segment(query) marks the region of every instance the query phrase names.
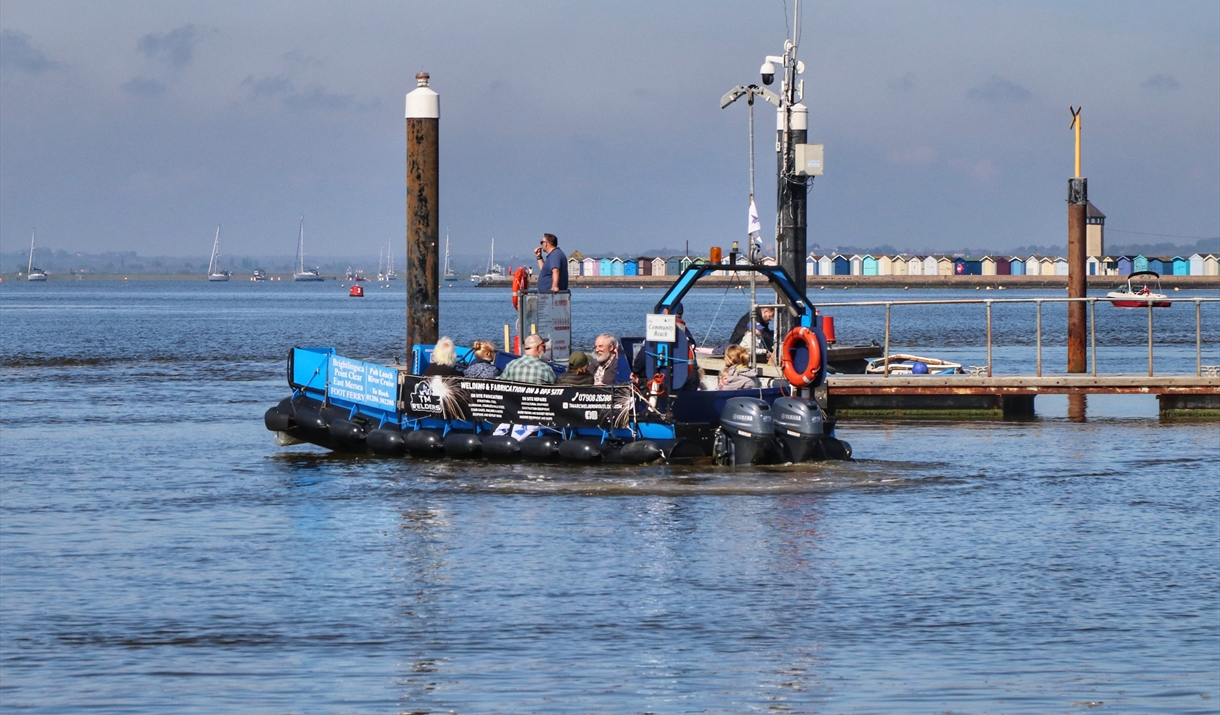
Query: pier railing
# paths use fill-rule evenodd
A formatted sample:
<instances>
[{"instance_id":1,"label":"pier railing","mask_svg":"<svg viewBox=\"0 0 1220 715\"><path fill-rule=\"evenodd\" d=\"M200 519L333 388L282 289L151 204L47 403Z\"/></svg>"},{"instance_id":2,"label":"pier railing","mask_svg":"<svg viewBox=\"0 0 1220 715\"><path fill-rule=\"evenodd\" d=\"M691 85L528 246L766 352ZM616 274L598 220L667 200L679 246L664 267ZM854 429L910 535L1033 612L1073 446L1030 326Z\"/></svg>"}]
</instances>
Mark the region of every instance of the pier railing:
<instances>
[{"instance_id":1,"label":"pier railing","mask_svg":"<svg viewBox=\"0 0 1220 715\"><path fill-rule=\"evenodd\" d=\"M1048 303L1086 303L1089 308L1089 331L1091 374L1097 376L1097 346L1095 305L1099 302L1110 303L1112 299L1101 297L1069 298L1040 298L971 299L938 299L817 303L819 312L829 309L852 307L885 307L884 348L884 377L889 377L891 321L891 312L894 307L925 305L984 305L986 313L986 377L993 377L993 304L1033 304L1036 314L1036 349L1037 357L1036 374L1041 378L1043 362L1042 305ZM1204 303L1220 303L1220 297L1195 297L1191 298L1168 298L1171 302L1179 304L1193 304L1195 311L1195 330L1196 376L1202 377L1204 372L1202 360L1202 307ZM1154 335L1153 300L1147 300L1147 343L1148 377L1154 376ZM1123 300L1142 300L1140 296L1131 296Z\"/></svg>"}]
</instances>

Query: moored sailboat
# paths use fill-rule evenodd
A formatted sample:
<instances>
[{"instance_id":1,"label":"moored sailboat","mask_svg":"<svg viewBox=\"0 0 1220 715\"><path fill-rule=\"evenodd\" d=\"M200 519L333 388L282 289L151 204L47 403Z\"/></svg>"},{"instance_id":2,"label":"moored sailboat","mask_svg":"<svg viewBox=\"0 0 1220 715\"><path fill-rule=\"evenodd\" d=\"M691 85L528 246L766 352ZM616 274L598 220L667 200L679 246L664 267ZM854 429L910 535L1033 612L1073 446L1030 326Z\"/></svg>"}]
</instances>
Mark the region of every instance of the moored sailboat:
<instances>
[{"instance_id":1,"label":"moored sailboat","mask_svg":"<svg viewBox=\"0 0 1220 715\"><path fill-rule=\"evenodd\" d=\"M218 265L219 251L219 241L220 225L218 224L214 240L214 245L209 264L207 281L212 282L226 282L230 280L230 272L227 270L221 270Z\"/></svg>"},{"instance_id":2,"label":"moored sailboat","mask_svg":"<svg viewBox=\"0 0 1220 715\"><path fill-rule=\"evenodd\" d=\"M319 268L305 270L303 260L304 253L303 234L303 225L304 219L302 214L300 222L299 236L297 253L298 263L297 269L293 276L293 280L299 282L316 282L325 280L321 274Z\"/></svg>"},{"instance_id":3,"label":"moored sailboat","mask_svg":"<svg viewBox=\"0 0 1220 715\"><path fill-rule=\"evenodd\" d=\"M48 278L48 274L43 270L33 265L33 256L35 248L35 239L36 229L31 238L31 245L29 255L29 263L27 269L27 280L33 282L45 282Z\"/></svg>"}]
</instances>

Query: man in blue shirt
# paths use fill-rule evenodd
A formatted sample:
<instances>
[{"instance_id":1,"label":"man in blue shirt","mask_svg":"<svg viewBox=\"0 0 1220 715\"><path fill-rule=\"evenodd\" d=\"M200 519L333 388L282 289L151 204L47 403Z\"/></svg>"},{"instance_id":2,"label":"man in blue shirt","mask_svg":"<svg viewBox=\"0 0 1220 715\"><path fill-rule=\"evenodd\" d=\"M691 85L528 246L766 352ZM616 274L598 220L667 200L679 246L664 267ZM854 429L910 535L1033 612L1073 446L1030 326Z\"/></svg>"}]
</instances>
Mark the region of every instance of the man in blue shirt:
<instances>
[{"instance_id":1,"label":"man in blue shirt","mask_svg":"<svg viewBox=\"0 0 1220 715\"><path fill-rule=\"evenodd\" d=\"M558 248L558 240L555 235L548 233L542 235L541 246L535 249L535 255L538 261L540 271L537 285L539 292L556 292L568 289L568 273L567 258L563 251Z\"/></svg>"}]
</instances>

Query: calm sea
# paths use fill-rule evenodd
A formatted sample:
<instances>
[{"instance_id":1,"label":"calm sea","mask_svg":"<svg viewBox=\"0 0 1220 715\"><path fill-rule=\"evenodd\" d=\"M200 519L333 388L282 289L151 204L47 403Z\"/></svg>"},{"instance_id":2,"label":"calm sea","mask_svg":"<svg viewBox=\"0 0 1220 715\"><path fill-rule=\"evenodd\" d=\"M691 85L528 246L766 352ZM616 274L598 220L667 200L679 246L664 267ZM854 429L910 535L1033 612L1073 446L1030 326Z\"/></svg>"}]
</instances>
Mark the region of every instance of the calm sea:
<instances>
[{"instance_id":1,"label":"calm sea","mask_svg":"<svg viewBox=\"0 0 1220 715\"><path fill-rule=\"evenodd\" d=\"M338 457L308 445L278 449L262 425L262 412L287 394L283 360L293 345L331 345L347 356L389 361L400 355L404 331L402 283L355 301L336 283L52 282L40 285L0 283L0 709L11 713L104 713L1214 713L1220 710L1220 424L1158 419L1153 397L1090 397L1085 421L1069 420L1064 398L1039 397L1037 419L1005 422L853 420L840 424L857 461L749 470L498 465ZM983 307L894 308L893 348L984 364ZM597 332L639 333L656 291L587 290L574 295L575 343L588 346ZM442 328L459 341L499 337L512 316L507 292L459 285L442 293ZM1146 372L1146 313L1098 306L1099 371ZM996 374L1032 371L1035 339L1032 307L996 306ZM1156 314L1156 370L1194 373L1194 306L1180 304ZM746 304L741 291L703 290L684 301L694 334L724 341ZM882 309L834 308L842 342L882 340ZM853 291L815 291L814 301L984 296L976 291ZM1064 308L1046 306L1046 370L1062 370ZM1220 364L1220 309L1203 310L1204 364ZM1002 291L985 297L1058 296L1061 292Z\"/></svg>"}]
</instances>

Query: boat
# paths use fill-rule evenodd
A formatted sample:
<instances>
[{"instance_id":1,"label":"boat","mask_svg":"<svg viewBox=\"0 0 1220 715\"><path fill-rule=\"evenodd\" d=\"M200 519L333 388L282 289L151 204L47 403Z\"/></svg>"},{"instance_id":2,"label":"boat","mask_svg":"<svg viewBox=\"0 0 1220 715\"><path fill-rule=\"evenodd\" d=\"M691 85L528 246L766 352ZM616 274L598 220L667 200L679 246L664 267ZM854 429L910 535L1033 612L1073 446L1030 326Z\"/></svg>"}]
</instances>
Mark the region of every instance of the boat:
<instances>
[{"instance_id":1,"label":"boat","mask_svg":"<svg viewBox=\"0 0 1220 715\"><path fill-rule=\"evenodd\" d=\"M961 364L945 360L899 353L891 354L888 358L880 357L868 360L865 374L873 375L886 373L886 365L888 361L888 375L919 375L924 374L937 375L960 374L964 372Z\"/></svg>"},{"instance_id":2,"label":"boat","mask_svg":"<svg viewBox=\"0 0 1220 715\"><path fill-rule=\"evenodd\" d=\"M352 285L349 291L349 297L356 297L360 298L364 297L364 289L362 285L356 284L357 285Z\"/></svg>"},{"instance_id":3,"label":"boat","mask_svg":"<svg viewBox=\"0 0 1220 715\"><path fill-rule=\"evenodd\" d=\"M471 280L476 284L482 284L506 280L506 275L502 266L495 262L494 237L491 240L491 246L489 260L485 274L472 274Z\"/></svg>"},{"instance_id":4,"label":"boat","mask_svg":"<svg viewBox=\"0 0 1220 715\"><path fill-rule=\"evenodd\" d=\"M29 255L29 263L27 269L27 281L36 282L44 282L48 280L48 276L47 272L33 265L33 258L35 247L35 241L36 229L32 233L30 250Z\"/></svg>"},{"instance_id":5,"label":"boat","mask_svg":"<svg viewBox=\"0 0 1220 715\"><path fill-rule=\"evenodd\" d=\"M298 263L297 269L293 276L293 280L299 282L316 282L325 280L318 268L307 270L304 267L303 258L304 254L303 233L303 216L302 214L300 225L299 237L297 253Z\"/></svg>"},{"instance_id":6,"label":"boat","mask_svg":"<svg viewBox=\"0 0 1220 715\"><path fill-rule=\"evenodd\" d=\"M387 240L387 264L384 279L386 281L393 281L398 279L394 268L392 248L392 238Z\"/></svg>"},{"instance_id":7,"label":"boat","mask_svg":"<svg viewBox=\"0 0 1220 715\"><path fill-rule=\"evenodd\" d=\"M255 269L250 279L251 281L258 282L263 282L268 280L267 274L264 270L260 269Z\"/></svg>"},{"instance_id":8,"label":"boat","mask_svg":"<svg viewBox=\"0 0 1220 715\"><path fill-rule=\"evenodd\" d=\"M226 282L230 280L230 272L227 270L221 270L218 265L219 251L219 241L220 225L218 224L214 240L214 245L209 264L207 281L212 282Z\"/></svg>"},{"instance_id":9,"label":"boat","mask_svg":"<svg viewBox=\"0 0 1220 715\"><path fill-rule=\"evenodd\" d=\"M1108 293L1106 297L1117 308L1161 308L1170 307L1172 303L1162 291L1160 284L1160 275L1152 271L1141 271L1130 274L1124 287Z\"/></svg>"},{"instance_id":10,"label":"boat","mask_svg":"<svg viewBox=\"0 0 1220 715\"><path fill-rule=\"evenodd\" d=\"M737 269L766 279L797 325L784 339L782 377L768 378L758 387L744 390L697 389L696 358L683 330L649 330L652 339L622 337L615 383L611 386L557 386L457 377L423 376L433 345L415 345L406 366L385 365L339 356L333 348L295 348L290 352L287 373L291 395L266 411L263 422L281 445L306 442L339 452L394 457L584 462L731 465L775 464L851 458L851 446L836 436L835 422L814 399L814 390L825 382L827 349L821 318L782 266L739 264ZM667 318L698 280L713 274L719 265L689 265L652 310L657 318ZM644 351L644 372L634 380L628 357L638 350ZM501 369L518 355L500 351L494 360ZM470 360L470 348L458 348L458 360ZM550 363L558 374L565 369L564 363Z\"/></svg>"},{"instance_id":11,"label":"boat","mask_svg":"<svg viewBox=\"0 0 1220 715\"><path fill-rule=\"evenodd\" d=\"M458 274L451 268L450 259L450 241L448 228L447 226L443 274L442 279L448 281L458 279Z\"/></svg>"}]
</instances>

